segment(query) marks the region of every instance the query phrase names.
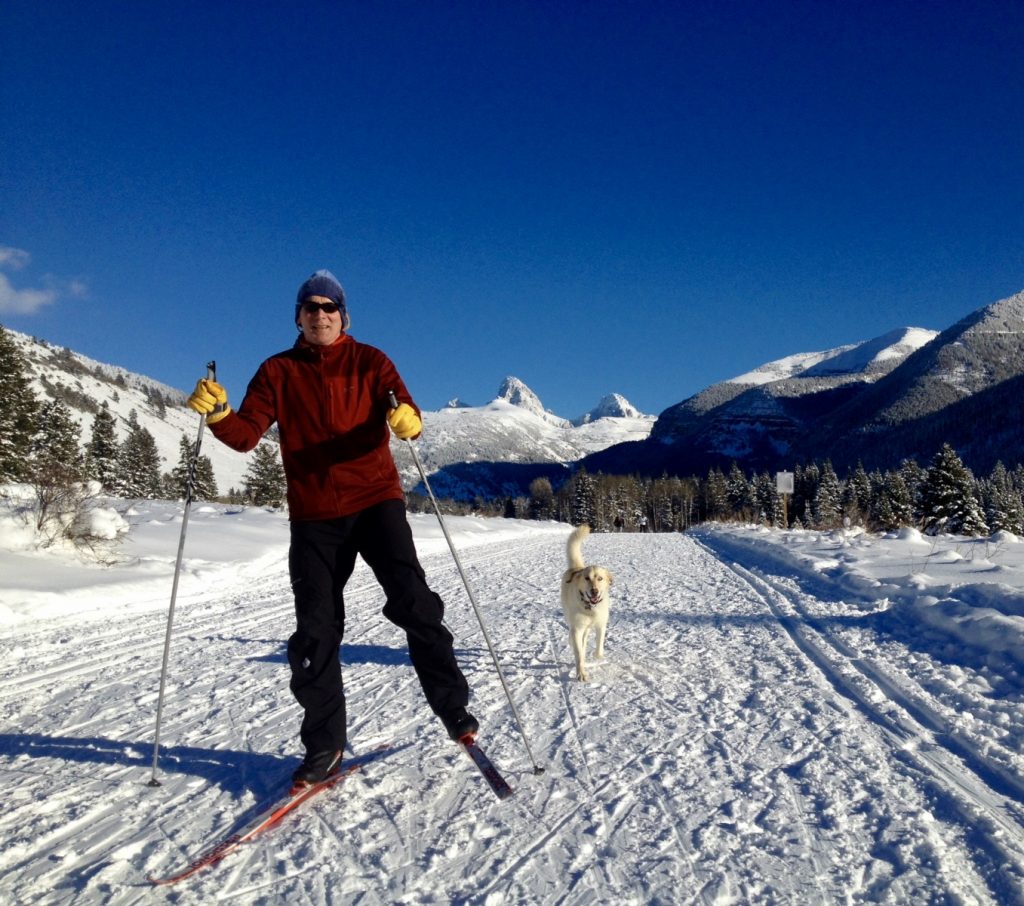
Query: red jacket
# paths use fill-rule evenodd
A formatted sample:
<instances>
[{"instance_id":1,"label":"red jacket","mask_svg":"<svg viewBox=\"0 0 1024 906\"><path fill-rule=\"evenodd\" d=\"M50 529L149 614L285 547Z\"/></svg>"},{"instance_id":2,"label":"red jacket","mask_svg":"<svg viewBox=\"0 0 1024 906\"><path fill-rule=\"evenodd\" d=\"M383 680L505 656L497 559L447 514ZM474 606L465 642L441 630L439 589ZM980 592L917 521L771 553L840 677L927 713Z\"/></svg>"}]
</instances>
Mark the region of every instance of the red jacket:
<instances>
[{"instance_id":1,"label":"red jacket","mask_svg":"<svg viewBox=\"0 0 1024 906\"><path fill-rule=\"evenodd\" d=\"M385 500L404 498L399 476L389 448L390 432L386 419L389 390L394 392L399 402L409 403L419 413L393 363L379 350L344 335L327 347L307 344L301 338L292 349L276 354L261 364L239 408L209 427L220 441L241 452L252 450L275 421L279 427L290 519L298 521L329 519L349 515Z\"/></svg>"}]
</instances>

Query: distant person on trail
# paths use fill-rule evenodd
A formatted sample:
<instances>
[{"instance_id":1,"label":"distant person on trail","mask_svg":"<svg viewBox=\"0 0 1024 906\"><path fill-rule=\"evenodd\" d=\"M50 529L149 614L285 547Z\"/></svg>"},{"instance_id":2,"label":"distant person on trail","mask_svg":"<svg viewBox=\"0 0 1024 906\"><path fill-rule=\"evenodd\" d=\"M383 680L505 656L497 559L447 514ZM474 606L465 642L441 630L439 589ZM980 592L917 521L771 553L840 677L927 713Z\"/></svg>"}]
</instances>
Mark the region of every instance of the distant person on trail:
<instances>
[{"instance_id":1,"label":"distant person on trail","mask_svg":"<svg viewBox=\"0 0 1024 906\"><path fill-rule=\"evenodd\" d=\"M623 530L624 522L622 515L616 515L613 523L615 528L617 532L621 532Z\"/></svg>"},{"instance_id":2,"label":"distant person on trail","mask_svg":"<svg viewBox=\"0 0 1024 906\"><path fill-rule=\"evenodd\" d=\"M642 515L639 519L639 525L641 533L646 533L648 529L648 519L646 515Z\"/></svg>"},{"instance_id":3,"label":"distant person on trail","mask_svg":"<svg viewBox=\"0 0 1024 906\"><path fill-rule=\"evenodd\" d=\"M398 472L390 451L388 426L401 439L416 439L423 429L420 413L392 362L380 350L359 342L346 333L350 325L343 288L329 271L319 270L299 287L293 315L300 333L294 345L262 362L236 412L228 406L226 390L213 380L199 380L187 406L206 416L206 423L221 442L242 453L253 449L275 421L279 428L290 518L289 568L298 625L287 646L292 692L305 712L299 732L306 756L292 777L297 786L314 784L337 769L346 743L346 707L339 656L345 624L344 589L359 554L370 567L387 596L382 614L407 633L409 653L429 705L454 740L477 734L478 722L467 710L470 690L454 656L452 635L443 623L444 604L428 586L415 549ZM389 392L398 399L398 408L390 408Z\"/></svg>"}]
</instances>

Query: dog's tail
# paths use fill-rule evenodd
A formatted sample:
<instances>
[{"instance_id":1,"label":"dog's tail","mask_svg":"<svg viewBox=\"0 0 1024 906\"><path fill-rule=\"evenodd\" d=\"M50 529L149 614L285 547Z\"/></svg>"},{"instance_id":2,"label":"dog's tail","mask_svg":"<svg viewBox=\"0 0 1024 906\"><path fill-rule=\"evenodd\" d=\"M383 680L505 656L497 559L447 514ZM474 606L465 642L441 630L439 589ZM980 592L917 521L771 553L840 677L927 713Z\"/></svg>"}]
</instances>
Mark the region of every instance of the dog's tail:
<instances>
[{"instance_id":1,"label":"dog's tail","mask_svg":"<svg viewBox=\"0 0 1024 906\"><path fill-rule=\"evenodd\" d=\"M586 523L576 528L569 537L567 544L567 556L570 569L582 569L586 566L582 553L582 542L590 534L590 527Z\"/></svg>"}]
</instances>

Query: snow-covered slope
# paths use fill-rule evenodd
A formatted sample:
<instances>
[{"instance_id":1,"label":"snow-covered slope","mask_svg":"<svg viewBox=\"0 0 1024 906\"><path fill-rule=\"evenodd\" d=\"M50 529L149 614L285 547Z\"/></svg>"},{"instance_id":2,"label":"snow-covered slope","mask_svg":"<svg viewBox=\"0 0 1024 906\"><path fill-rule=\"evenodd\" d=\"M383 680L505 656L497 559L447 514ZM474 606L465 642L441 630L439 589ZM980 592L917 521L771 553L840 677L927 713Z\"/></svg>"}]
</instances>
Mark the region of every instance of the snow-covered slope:
<instances>
[{"instance_id":1,"label":"snow-covered slope","mask_svg":"<svg viewBox=\"0 0 1024 906\"><path fill-rule=\"evenodd\" d=\"M75 420L79 422L83 446L89 439L95 411L105 400L117 422L116 430L120 442L126 435L129 416L134 410L139 424L151 433L162 458L161 471L169 472L178 464L180 439L184 433L193 444L198 433L199 417L185 406L187 393L116 366L98 362L66 348L55 346L12 330L7 330L28 364L28 374L34 391L39 399L53 399L59 396L71 407ZM219 491L223 494L231 488L241 488L243 477L253 454L241 455L217 442L207 432L201 453L211 459Z\"/></svg>"},{"instance_id":2,"label":"snow-covered slope","mask_svg":"<svg viewBox=\"0 0 1024 906\"><path fill-rule=\"evenodd\" d=\"M744 385L761 385L794 378L837 377L860 378L871 381L891 370L910 354L934 339L938 332L920 328L904 327L870 340L819 352L797 354L764 364L749 372L730 379L729 383Z\"/></svg>"}]
</instances>

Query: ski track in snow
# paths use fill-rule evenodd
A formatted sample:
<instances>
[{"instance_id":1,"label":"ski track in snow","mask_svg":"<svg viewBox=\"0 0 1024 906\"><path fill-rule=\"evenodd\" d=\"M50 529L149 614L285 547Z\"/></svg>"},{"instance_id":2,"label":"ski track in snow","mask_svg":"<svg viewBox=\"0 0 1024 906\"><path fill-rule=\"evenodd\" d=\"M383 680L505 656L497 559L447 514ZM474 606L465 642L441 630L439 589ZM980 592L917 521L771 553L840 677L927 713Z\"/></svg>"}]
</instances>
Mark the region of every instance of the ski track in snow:
<instances>
[{"instance_id":1,"label":"ski track in snow","mask_svg":"<svg viewBox=\"0 0 1024 906\"><path fill-rule=\"evenodd\" d=\"M352 747L359 753L389 742L395 749L219 864L172 888L153 889L146 880L187 863L283 787L297 757L298 710L288 691L284 646L292 625L292 600L283 561L249 582L179 602L161 737L160 786L151 789L152 737L166 614L155 612L19 629L2 643L0 763L10 801L0 819L0 867L5 903L135 903L560 903L1024 903L1024 780L1003 762L959 733L941 690L916 678L904 644L841 603L813 597L785 577L747 569L703 543L680 535L592 535L584 553L616 574L606 657L589 684L576 683L556 590L564 565L564 539L550 535L460 553L542 773L536 776L450 555L423 557L431 584L442 595L482 728L480 741L517 793L500 803L425 706L399 631L379 615L384 599L362 563L346 591L348 625L342 651Z\"/></svg>"}]
</instances>

